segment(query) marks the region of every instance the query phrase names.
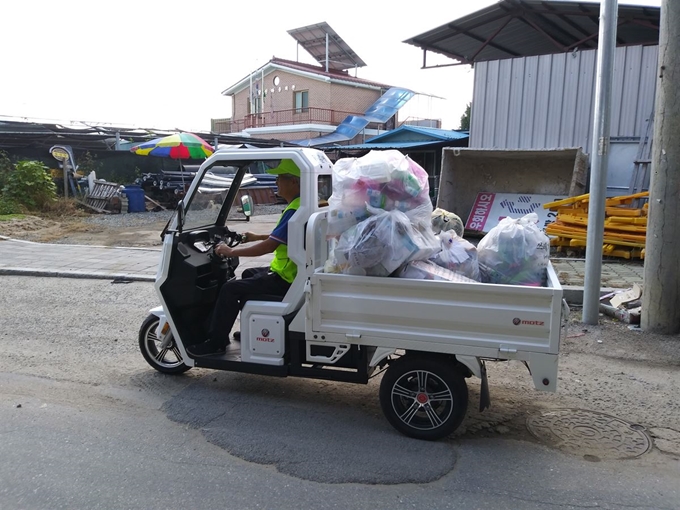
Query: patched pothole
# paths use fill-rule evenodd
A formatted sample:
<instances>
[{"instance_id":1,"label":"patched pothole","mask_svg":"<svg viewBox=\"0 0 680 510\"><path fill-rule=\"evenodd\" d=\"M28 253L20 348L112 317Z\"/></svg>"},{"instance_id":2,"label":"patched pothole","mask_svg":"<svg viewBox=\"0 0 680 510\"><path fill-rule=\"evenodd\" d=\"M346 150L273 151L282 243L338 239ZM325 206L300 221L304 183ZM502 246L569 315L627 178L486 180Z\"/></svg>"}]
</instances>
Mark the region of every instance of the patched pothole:
<instances>
[{"instance_id":1,"label":"patched pothole","mask_svg":"<svg viewBox=\"0 0 680 510\"><path fill-rule=\"evenodd\" d=\"M575 409L558 409L532 416L527 419L527 429L541 442L571 454L583 456L586 460L595 461L602 459L621 459L638 457L648 452L652 446L652 442L644 427L623 420L617 417L594 411Z\"/></svg>"}]
</instances>

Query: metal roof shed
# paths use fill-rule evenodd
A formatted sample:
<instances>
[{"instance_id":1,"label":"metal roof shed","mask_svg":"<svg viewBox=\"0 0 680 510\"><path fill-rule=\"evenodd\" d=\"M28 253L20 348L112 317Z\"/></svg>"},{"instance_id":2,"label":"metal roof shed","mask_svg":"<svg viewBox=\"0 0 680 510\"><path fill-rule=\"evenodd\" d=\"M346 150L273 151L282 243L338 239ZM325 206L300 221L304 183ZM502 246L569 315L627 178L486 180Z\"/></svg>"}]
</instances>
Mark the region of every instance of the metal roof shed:
<instances>
[{"instance_id":1,"label":"metal roof shed","mask_svg":"<svg viewBox=\"0 0 680 510\"><path fill-rule=\"evenodd\" d=\"M471 64L484 61L567 52L577 49L582 50L597 48L600 2L543 1L539 0L501 0L496 4L403 41L423 49L423 68L427 68L426 56L428 51L439 53L457 61L451 65ZM660 11L658 7L618 5L617 46L658 44Z\"/></svg>"},{"instance_id":2,"label":"metal roof shed","mask_svg":"<svg viewBox=\"0 0 680 510\"><path fill-rule=\"evenodd\" d=\"M430 51L441 53L457 60L451 65L470 64L475 67L471 117L470 147L493 149L548 149L581 146L586 153L591 149L596 76L596 55L600 2L579 2L524 0L502 0L496 4L405 41ZM648 137L656 83L660 11L658 7L618 5L617 45L612 88L611 152L608 170L609 194L628 192L635 174L634 161Z\"/></svg>"}]
</instances>

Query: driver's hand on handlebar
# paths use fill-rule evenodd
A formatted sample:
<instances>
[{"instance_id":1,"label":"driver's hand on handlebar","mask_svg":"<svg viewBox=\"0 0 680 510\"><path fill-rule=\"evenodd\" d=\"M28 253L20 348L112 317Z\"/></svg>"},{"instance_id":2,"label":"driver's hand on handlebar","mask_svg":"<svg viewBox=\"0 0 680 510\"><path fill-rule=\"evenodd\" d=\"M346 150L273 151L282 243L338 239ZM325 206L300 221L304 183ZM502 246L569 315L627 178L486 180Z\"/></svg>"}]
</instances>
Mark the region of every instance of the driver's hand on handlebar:
<instances>
[{"instance_id":1,"label":"driver's hand on handlebar","mask_svg":"<svg viewBox=\"0 0 680 510\"><path fill-rule=\"evenodd\" d=\"M214 251L217 255L224 257L232 257L233 255L233 248L231 248L224 243L220 242L219 244L215 246Z\"/></svg>"}]
</instances>

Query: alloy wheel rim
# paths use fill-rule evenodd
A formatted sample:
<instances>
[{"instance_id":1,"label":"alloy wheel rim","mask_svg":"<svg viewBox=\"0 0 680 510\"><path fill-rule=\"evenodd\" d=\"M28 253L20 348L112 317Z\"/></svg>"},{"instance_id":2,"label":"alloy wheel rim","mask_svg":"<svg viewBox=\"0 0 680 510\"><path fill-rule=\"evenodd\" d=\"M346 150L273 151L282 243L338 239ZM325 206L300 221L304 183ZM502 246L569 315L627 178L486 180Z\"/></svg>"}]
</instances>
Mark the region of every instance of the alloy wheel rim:
<instances>
[{"instance_id":1,"label":"alloy wheel rim","mask_svg":"<svg viewBox=\"0 0 680 510\"><path fill-rule=\"evenodd\" d=\"M453 411L453 395L451 389L442 378L432 372L424 370L413 370L402 375L393 385L391 391L391 399L394 412L402 422L410 427L420 430L433 430L443 425L450 417Z\"/></svg>"},{"instance_id":2,"label":"alloy wheel rim","mask_svg":"<svg viewBox=\"0 0 680 510\"><path fill-rule=\"evenodd\" d=\"M159 366L166 368L174 368L183 364L183 358L173 338L167 348L160 349L161 341L155 333L159 321L150 324L146 332L145 339L145 344L147 352Z\"/></svg>"}]
</instances>

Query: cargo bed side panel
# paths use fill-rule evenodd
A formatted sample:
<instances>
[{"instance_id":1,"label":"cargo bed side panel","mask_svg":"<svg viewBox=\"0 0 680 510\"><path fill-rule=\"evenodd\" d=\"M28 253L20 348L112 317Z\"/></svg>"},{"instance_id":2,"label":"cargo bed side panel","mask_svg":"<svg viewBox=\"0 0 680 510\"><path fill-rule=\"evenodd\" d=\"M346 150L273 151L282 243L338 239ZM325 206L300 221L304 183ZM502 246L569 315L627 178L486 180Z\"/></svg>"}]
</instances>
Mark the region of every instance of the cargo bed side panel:
<instances>
[{"instance_id":1,"label":"cargo bed side panel","mask_svg":"<svg viewBox=\"0 0 680 510\"><path fill-rule=\"evenodd\" d=\"M481 355L518 351L551 354L558 354L562 290L553 271L549 266L549 287L541 288L505 285L371 277L316 273L311 276L307 313L311 314L311 334L318 339L329 334L338 342L338 334L350 343L368 343L368 338L392 340L392 345L411 346L416 342L425 346L426 351L457 352L445 346L456 346L473 348L460 350Z\"/></svg>"}]
</instances>

